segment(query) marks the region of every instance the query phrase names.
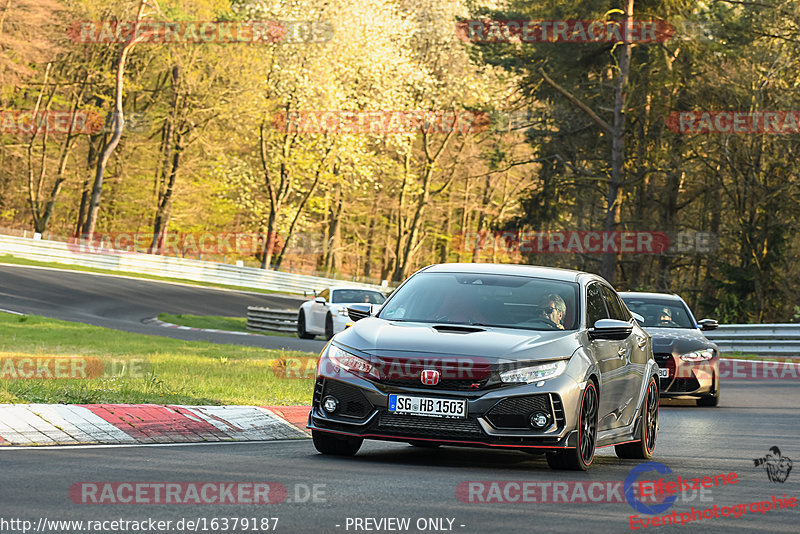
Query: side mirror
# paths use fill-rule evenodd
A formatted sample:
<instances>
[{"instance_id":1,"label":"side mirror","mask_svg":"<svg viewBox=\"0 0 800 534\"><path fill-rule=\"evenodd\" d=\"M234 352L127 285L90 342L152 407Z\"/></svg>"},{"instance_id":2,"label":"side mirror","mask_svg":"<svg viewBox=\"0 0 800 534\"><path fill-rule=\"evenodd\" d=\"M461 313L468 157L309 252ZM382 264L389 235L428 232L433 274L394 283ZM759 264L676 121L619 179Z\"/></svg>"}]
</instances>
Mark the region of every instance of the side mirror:
<instances>
[{"instance_id":1,"label":"side mirror","mask_svg":"<svg viewBox=\"0 0 800 534\"><path fill-rule=\"evenodd\" d=\"M588 330L589 339L618 340L623 340L630 336L634 326L628 322L612 319L602 319L597 321L593 327Z\"/></svg>"},{"instance_id":2,"label":"side mirror","mask_svg":"<svg viewBox=\"0 0 800 534\"><path fill-rule=\"evenodd\" d=\"M326 301L324 297L320 297L318 296L314 298L315 303L324 304L326 303Z\"/></svg>"},{"instance_id":3,"label":"side mirror","mask_svg":"<svg viewBox=\"0 0 800 534\"><path fill-rule=\"evenodd\" d=\"M637 322L640 326L645 322L645 318L641 315L635 312L631 312L633 316L636 320Z\"/></svg>"},{"instance_id":4,"label":"side mirror","mask_svg":"<svg viewBox=\"0 0 800 534\"><path fill-rule=\"evenodd\" d=\"M719 325L718 321L714 319L707 319L699 320L698 325L700 326L700 330L705 331L717 329Z\"/></svg>"},{"instance_id":5,"label":"side mirror","mask_svg":"<svg viewBox=\"0 0 800 534\"><path fill-rule=\"evenodd\" d=\"M347 307L347 311L348 315L353 321L357 321L367 317L371 316L372 312L372 304L352 304Z\"/></svg>"}]
</instances>

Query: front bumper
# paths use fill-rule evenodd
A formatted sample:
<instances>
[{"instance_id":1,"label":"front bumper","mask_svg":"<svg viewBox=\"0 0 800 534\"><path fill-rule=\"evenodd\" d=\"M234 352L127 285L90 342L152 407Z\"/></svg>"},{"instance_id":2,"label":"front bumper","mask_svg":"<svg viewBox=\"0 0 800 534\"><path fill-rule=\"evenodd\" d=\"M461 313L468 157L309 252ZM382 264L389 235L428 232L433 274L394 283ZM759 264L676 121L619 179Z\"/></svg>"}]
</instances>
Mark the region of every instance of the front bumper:
<instances>
[{"instance_id":1,"label":"front bumper","mask_svg":"<svg viewBox=\"0 0 800 534\"><path fill-rule=\"evenodd\" d=\"M332 315L333 323L333 330L334 334L338 333L346 329L349 322L352 320L347 316L339 315L338 313Z\"/></svg>"},{"instance_id":2,"label":"front bumper","mask_svg":"<svg viewBox=\"0 0 800 534\"><path fill-rule=\"evenodd\" d=\"M338 376L319 376L316 380L312 410L309 415L308 427L314 430L388 441L428 441L467 446L502 447L529 450L575 448L578 434L574 429L581 388L571 377L565 375L546 381L540 386L533 384L508 385L483 391L476 391L418 387L399 387L361 378L341 371ZM388 411L389 395L394 393L445 399L467 399L467 417L460 419L395 414ZM547 426L541 430L533 430L528 423L528 417L535 411L545 411L549 417ZM321 408L322 399L329 395L335 396L340 403L337 409L332 415Z\"/></svg>"},{"instance_id":3,"label":"front bumper","mask_svg":"<svg viewBox=\"0 0 800 534\"><path fill-rule=\"evenodd\" d=\"M719 355L715 353L712 359L700 362L689 362L681 360L679 355L673 354L654 354L660 369L668 369L669 377L660 379L660 394L661 398L686 399L696 399L702 397L718 395L719 389Z\"/></svg>"}]
</instances>

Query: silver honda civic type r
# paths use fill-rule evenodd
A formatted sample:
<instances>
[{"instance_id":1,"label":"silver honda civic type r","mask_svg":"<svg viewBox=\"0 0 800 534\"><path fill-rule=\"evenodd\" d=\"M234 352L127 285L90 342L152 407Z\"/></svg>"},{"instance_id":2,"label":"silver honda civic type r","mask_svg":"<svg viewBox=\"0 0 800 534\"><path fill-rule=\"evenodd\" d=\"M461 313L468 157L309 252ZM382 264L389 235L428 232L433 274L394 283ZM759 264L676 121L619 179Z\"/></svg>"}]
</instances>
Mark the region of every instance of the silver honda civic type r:
<instances>
[{"instance_id":1,"label":"silver honda civic type r","mask_svg":"<svg viewBox=\"0 0 800 534\"><path fill-rule=\"evenodd\" d=\"M309 422L315 447L323 454L354 455L365 439L397 441L428 448L443 445L516 449L545 454L553 469L586 470L592 462L596 448L614 445L619 458L649 459L655 450L658 425L658 372L649 337L610 285L601 277L585 272L520 265L474 264L443 264L426 267L408 278L381 307L355 303L347 309L355 325L334 336L320 355Z\"/></svg>"}]
</instances>

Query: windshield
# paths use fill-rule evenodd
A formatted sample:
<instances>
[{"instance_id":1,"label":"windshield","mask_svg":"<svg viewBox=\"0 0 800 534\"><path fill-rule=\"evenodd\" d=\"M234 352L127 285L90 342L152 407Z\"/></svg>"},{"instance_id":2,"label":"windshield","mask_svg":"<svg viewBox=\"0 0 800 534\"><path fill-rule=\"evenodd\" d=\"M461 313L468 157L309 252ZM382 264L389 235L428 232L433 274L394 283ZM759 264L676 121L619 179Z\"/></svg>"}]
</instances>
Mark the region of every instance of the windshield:
<instances>
[{"instance_id":1,"label":"windshield","mask_svg":"<svg viewBox=\"0 0 800 534\"><path fill-rule=\"evenodd\" d=\"M382 304L386 299L380 292L376 291L355 289L342 289L332 291L331 303L359 303Z\"/></svg>"},{"instance_id":2,"label":"windshield","mask_svg":"<svg viewBox=\"0 0 800 534\"><path fill-rule=\"evenodd\" d=\"M427 273L423 272L413 277L396 292L378 315L383 319L442 324L460 324L504 327L537 330L575 330L579 324L579 287L577 283L562 282L539 278L490 274L438 273Z\"/></svg>"},{"instance_id":3,"label":"windshield","mask_svg":"<svg viewBox=\"0 0 800 534\"><path fill-rule=\"evenodd\" d=\"M682 301L673 299L667 299L632 297L623 297L623 300L631 311L636 313L644 317L644 323L639 326L646 327L675 328L688 328L695 329L696 327L693 317L688 309Z\"/></svg>"}]
</instances>

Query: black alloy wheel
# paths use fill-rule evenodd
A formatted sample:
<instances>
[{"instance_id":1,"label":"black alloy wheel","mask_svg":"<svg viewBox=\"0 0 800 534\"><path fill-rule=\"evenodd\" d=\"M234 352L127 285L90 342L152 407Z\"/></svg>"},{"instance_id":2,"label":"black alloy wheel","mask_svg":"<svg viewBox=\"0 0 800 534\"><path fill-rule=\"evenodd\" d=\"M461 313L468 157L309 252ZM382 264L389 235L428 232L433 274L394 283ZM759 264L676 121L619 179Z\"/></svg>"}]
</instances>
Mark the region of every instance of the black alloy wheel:
<instances>
[{"instance_id":1,"label":"black alloy wheel","mask_svg":"<svg viewBox=\"0 0 800 534\"><path fill-rule=\"evenodd\" d=\"M584 390L579 413L578 426L578 444L576 448L558 452L549 452L546 456L548 464L552 469L577 470L586 470L591 465L595 453L597 438L598 408L598 394L594 382L590 380Z\"/></svg>"},{"instance_id":2,"label":"black alloy wheel","mask_svg":"<svg viewBox=\"0 0 800 534\"><path fill-rule=\"evenodd\" d=\"M651 458L656 446L658 427L658 414L659 402L658 383L655 377L651 377L648 383L647 393L642 403L639 438L635 441L615 446L615 452L619 458L630 459L647 459Z\"/></svg>"}]
</instances>

